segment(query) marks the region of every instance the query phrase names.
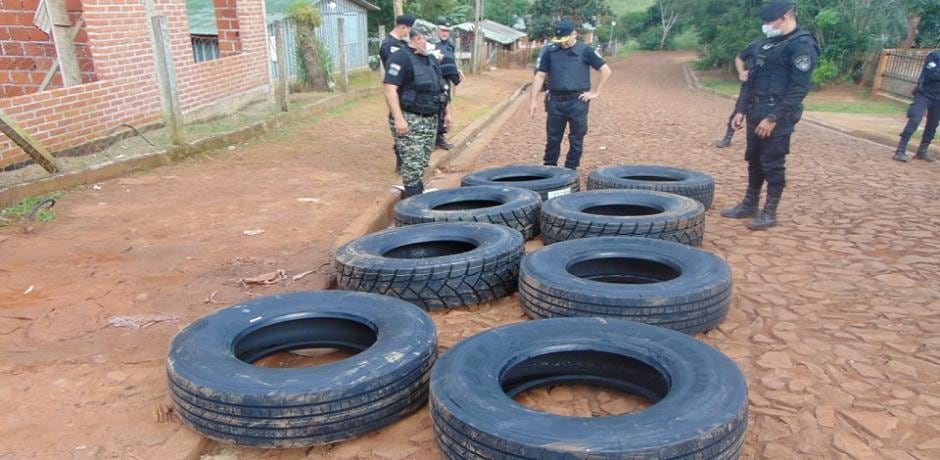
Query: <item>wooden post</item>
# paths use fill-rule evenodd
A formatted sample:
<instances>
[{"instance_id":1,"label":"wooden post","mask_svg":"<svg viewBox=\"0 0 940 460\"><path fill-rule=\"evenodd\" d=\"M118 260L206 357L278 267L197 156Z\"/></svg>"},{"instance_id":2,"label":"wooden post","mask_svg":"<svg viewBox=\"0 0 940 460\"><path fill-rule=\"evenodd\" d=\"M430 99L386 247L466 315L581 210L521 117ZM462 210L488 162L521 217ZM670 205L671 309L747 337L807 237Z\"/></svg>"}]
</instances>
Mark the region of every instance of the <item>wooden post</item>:
<instances>
[{"instance_id":1,"label":"wooden post","mask_svg":"<svg viewBox=\"0 0 940 460\"><path fill-rule=\"evenodd\" d=\"M385 25L379 25L378 32L380 42L385 39L386 35ZM380 58L379 72L381 80L384 80L385 74L385 70Z\"/></svg>"},{"instance_id":2,"label":"wooden post","mask_svg":"<svg viewBox=\"0 0 940 460\"><path fill-rule=\"evenodd\" d=\"M342 90L343 91L347 91L349 82L348 82L347 59L347 47L345 42L344 17L338 17L337 19L339 50L338 56L339 72L339 84Z\"/></svg>"},{"instance_id":3,"label":"wooden post","mask_svg":"<svg viewBox=\"0 0 940 460\"><path fill-rule=\"evenodd\" d=\"M50 173L56 173L62 171L63 169L56 159L45 149L43 145L36 140L1 109L0 110L0 132L2 132L21 148L38 164Z\"/></svg>"},{"instance_id":4,"label":"wooden post","mask_svg":"<svg viewBox=\"0 0 940 460\"><path fill-rule=\"evenodd\" d=\"M275 43L278 75L275 91L275 96L282 111L287 113L289 109L289 82L287 59L285 25L282 19L274 22Z\"/></svg>"},{"instance_id":5,"label":"wooden post","mask_svg":"<svg viewBox=\"0 0 940 460\"><path fill-rule=\"evenodd\" d=\"M876 93L880 91L883 83L883 75L885 71L888 59L889 50L882 50L880 58L875 74L873 86L873 93Z\"/></svg>"},{"instance_id":6,"label":"wooden post","mask_svg":"<svg viewBox=\"0 0 940 460\"><path fill-rule=\"evenodd\" d=\"M167 18L163 16L152 16L151 25L154 35L154 51L157 79L160 87L161 101L164 123L169 130L174 144L179 145L185 143L185 135L183 125L183 120L177 87L169 35Z\"/></svg>"},{"instance_id":7,"label":"wooden post","mask_svg":"<svg viewBox=\"0 0 940 460\"><path fill-rule=\"evenodd\" d=\"M59 68L59 63L57 59L56 61L53 61L52 65L44 77L39 87L38 91L45 91L48 87L57 72ZM80 18L72 28L71 35L73 41L81 29L84 24L84 18Z\"/></svg>"},{"instance_id":8,"label":"wooden post","mask_svg":"<svg viewBox=\"0 0 940 460\"><path fill-rule=\"evenodd\" d=\"M396 18L401 15L403 14L403 0L394 0L393 7L394 15Z\"/></svg>"},{"instance_id":9,"label":"wooden post","mask_svg":"<svg viewBox=\"0 0 940 460\"><path fill-rule=\"evenodd\" d=\"M477 74L480 73L482 64L481 47L483 39L482 22L482 9L481 0L475 0L475 18L473 47L471 59L471 73Z\"/></svg>"},{"instance_id":10,"label":"wooden post","mask_svg":"<svg viewBox=\"0 0 940 460\"><path fill-rule=\"evenodd\" d=\"M80 85L82 81L78 60L75 53L72 25L68 16L65 0L46 0L45 3L52 26L51 32L58 59L59 66L62 73L63 85L67 87Z\"/></svg>"}]
</instances>

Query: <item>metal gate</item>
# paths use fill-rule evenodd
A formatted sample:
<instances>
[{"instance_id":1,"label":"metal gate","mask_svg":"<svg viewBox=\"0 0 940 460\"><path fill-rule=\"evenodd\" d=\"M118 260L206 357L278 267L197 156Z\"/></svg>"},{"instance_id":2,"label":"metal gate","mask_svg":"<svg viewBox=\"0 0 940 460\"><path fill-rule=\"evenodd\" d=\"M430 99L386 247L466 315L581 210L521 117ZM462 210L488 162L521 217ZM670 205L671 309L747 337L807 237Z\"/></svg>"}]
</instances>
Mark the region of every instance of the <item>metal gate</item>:
<instances>
[{"instance_id":1,"label":"metal gate","mask_svg":"<svg viewBox=\"0 0 940 460\"><path fill-rule=\"evenodd\" d=\"M880 92L910 100L912 96L912 92L918 82L926 57L932 50L914 50L886 49L882 53L874 84L874 92Z\"/></svg>"}]
</instances>

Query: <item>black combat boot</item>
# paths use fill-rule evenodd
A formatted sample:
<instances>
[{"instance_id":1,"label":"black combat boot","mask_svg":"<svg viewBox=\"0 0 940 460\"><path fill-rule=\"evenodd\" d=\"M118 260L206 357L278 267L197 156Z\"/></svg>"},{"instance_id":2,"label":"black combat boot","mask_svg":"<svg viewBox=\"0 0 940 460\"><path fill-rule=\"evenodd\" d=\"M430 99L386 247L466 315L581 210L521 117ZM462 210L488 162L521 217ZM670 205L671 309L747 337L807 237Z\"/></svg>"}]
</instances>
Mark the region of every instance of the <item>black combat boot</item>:
<instances>
[{"instance_id":1,"label":"black combat boot","mask_svg":"<svg viewBox=\"0 0 940 460\"><path fill-rule=\"evenodd\" d=\"M929 153L929 149L930 143L928 142L922 142L919 147L917 152L913 158L917 160L923 160L929 162L935 162L936 158Z\"/></svg>"},{"instance_id":2,"label":"black combat boot","mask_svg":"<svg viewBox=\"0 0 940 460\"><path fill-rule=\"evenodd\" d=\"M424 191L424 187L423 182L419 182L418 184L410 186L405 186L402 192L401 198L404 199L414 196L422 194Z\"/></svg>"},{"instance_id":3,"label":"black combat boot","mask_svg":"<svg viewBox=\"0 0 940 460\"><path fill-rule=\"evenodd\" d=\"M448 142L443 134L438 134L435 145L440 148L448 151L454 148L454 145Z\"/></svg>"},{"instance_id":4,"label":"black combat boot","mask_svg":"<svg viewBox=\"0 0 940 460\"><path fill-rule=\"evenodd\" d=\"M907 146L909 141L910 140L902 137L900 140L899 144L893 157L893 159L897 161L906 162L910 161L910 158L907 154Z\"/></svg>"},{"instance_id":5,"label":"black combat boot","mask_svg":"<svg viewBox=\"0 0 940 460\"><path fill-rule=\"evenodd\" d=\"M724 138L716 142L715 145L718 148L726 148L730 146L734 135L734 129L728 128L724 137Z\"/></svg>"},{"instance_id":6,"label":"black combat boot","mask_svg":"<svg viewBox=\"0 0 940 460\"><path fill-rule=\"evenodd\" d=\"M756 189L749 187L743 200L735 207L722 210L720 213L721 217L740 219L745 218L751 218L757 216L759 211L760 188Z\"/></svg>"},{"instance_id":7,"label":"black combat boot","mask_svg":"<svg viewBox=\"0 0 940 460\"><path fill-rule=\"evenodd\" d=\"M756 217L748 222L747 227L752 230L764 230L773 227L777 225L776 213L782 194L782 189L772 188L768 187L767 197L763 211Z\"/></svg>"}]
</instances>

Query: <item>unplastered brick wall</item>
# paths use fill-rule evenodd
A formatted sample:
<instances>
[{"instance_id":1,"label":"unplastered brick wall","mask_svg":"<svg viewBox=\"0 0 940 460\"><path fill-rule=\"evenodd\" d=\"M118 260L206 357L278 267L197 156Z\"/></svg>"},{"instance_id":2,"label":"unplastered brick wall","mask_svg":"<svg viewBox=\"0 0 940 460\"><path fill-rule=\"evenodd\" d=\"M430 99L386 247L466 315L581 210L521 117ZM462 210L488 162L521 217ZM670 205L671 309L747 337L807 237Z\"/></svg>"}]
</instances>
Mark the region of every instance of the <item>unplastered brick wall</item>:
<instances>
[{"instance_id":1,"label":"unplastered brick wall","mask_svg":"<svg viewBox=\"0 0 940 460\"><path fill-rule=\"evenodd\" d=\"M33 24L33 19L40 0L0 0L0 98L17 96L37 92L47 73L56 60L56 50L51 37ZM87 83L96 79L92 55L88 43L87 31L83 26L74 39L82 80ZM77 24L82 13L82 6L80 0L68 0L66 5L72 25ZM61 74L56 73L47 88L62 87Z\"/></svg>"},{"instance_id":2,"label":"unplastered brick wall","mask_svg":"<svg viewBox=\"0 0 940 460\"><path fill-rule=\"evenodd\" d=\"M146 8L141 0L84 0L82 7L90 52L93 57L97 81L67 88L60 88L13 97L0 98L0 107L51 151L56 152L105 136L122 123L138 126L159 122L161 118L161 107ZM265 88L270 84L262 0L236 0L235 5L240 52L214 60L195 63L191 46L185 0L155 1L155 14L167 16L171 38L171 45L180 100L184 114L230 98ZM29 160L25 153L0 133L0 169Z\"/></svg>"}]
</instances>

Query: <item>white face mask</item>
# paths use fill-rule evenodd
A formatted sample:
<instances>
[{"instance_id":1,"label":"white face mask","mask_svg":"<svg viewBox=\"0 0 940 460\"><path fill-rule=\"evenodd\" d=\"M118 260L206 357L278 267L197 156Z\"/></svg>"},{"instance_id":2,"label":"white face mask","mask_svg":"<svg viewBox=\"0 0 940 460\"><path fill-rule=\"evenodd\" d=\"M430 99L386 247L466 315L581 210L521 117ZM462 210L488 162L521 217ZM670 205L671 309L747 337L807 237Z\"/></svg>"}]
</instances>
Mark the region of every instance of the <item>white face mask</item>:
<instances>
[{"instance_id":1,"label":"white face mask","mask_svg":"<svg viewBox=\"0 0 940 460\"><path fill-rule=\"evenodd\" d=\"M778 30L767 24L763 24L765 25L762 25L762 30L765 35L769 38L773 38L782 35L782 31Z\"/></svg>"}]
</instances>

